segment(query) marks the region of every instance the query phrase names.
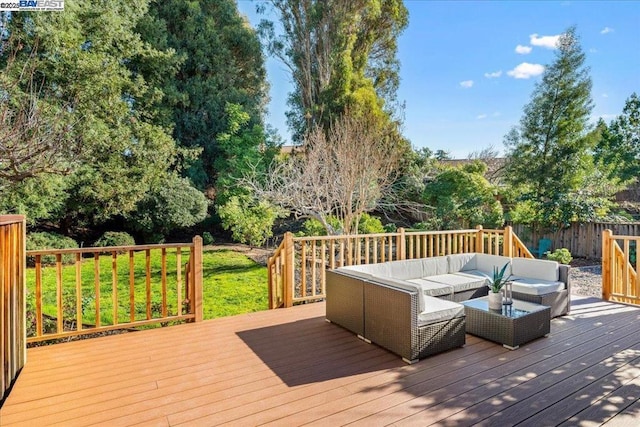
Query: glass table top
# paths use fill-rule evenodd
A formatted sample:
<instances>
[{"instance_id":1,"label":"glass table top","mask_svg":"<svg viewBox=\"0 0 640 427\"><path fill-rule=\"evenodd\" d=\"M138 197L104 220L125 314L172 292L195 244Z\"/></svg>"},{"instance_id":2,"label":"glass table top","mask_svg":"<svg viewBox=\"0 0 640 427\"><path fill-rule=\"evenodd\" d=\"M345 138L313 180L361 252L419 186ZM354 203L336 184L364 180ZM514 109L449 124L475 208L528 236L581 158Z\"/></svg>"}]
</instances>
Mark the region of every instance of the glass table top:
<instances>
[{"instance_id":1,"label":"glass table top","mask_svg":"<svg viewBox=\"0 0 640 427\"><path fill-rule=\"evenodd\" d=\"M549 307L533 303L517 300L513 300L513 303L509 305L502 305L502 309L500 310L489 309L488 296L464 301L461 303L466 307L468 307L506 317L513 318L519 318L538 311L549 309Z\"/></svg>"}]
</instances>

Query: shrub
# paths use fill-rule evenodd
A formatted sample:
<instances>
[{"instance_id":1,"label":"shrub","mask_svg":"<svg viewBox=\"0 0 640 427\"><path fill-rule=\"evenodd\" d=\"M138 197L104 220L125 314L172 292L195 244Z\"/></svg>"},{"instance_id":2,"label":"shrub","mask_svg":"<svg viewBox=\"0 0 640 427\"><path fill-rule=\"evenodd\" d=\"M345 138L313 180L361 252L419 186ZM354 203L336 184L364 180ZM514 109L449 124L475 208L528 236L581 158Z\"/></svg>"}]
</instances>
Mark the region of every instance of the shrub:
<instances>
[{"instance_id":1,"label":"shrub","mask_svg":"<svg viewBox=\"0 0 640 427\"><path fill-rule=\"evenodd\" d=\"M210 232L203 232L202 236L204 245L211 245L214 243L214 239Z\"/></svg>"},{"instance_id":2,"label":"shrub","mask_svg":"<svg viewBox=\"0 0 640 427\"><path fill-rule=\"evenodd\" d=\"M282 212L265 201L261 201L257 204L252 204L245 198L241 198L237 196L233 196L223 206L218 207L218 214L221 218L223 227L227 230L231 230L233 239L241 243L245 243L254 246L261 246L266 240L266 239L273 236L272 228L275 221L279 216L282 216Z\"/></svg>"},{"instance_id":3,"label":"shrub","mask_svg":"<svg viewBox=\"0 0 640 427\"><path fill-rule=\"evenodd\" d=\"M157 188L153 189L142 201L138 203L137 210L129 215L135 229L143 232L145 236L145 241L159 243L163 241L165 236L176 229L190 227L204 220L207 214L208 203L204 194L192 186L188 180L171 175Z\"/></svg>"},{"instance_id":4,"label":"shrub","mask_svg":"<svg viewBox=\"0 0 640 427\"><path fill-rule=\"evenodd\" d=\"M50 232L36 232L27 234L26 249L29 250L59 249L74 248L78 248L78 245L76 241L69 237ZM55 265L56 261L55 255L45 255L41 257L41 265ZM63 264L71 264L75 262L75 255L71 254L61 256ZM35 256L27 256L27 262L28 266L35 266Z\"/></svg>"},{"instance_id":5,"label":"shrub","mask_svg":"<svg viewBox=\"0 0 640 427\"><path fill-rule=\"evenodd\" d=\"M372 234L383 233L385 232L385 228L379 218L372 216L367 213L363 213L360 218L358 226L358 232L361 234Z\"/></svg>"},{"instance_id":6,"label":"shrub","mask_svg":"<svg viewBox=\"0 0 640 427\"><path fill-rule=\"evenodd\" d=\"M561 248L556 250L553 252L547 252L546 255L549 260L557 261L562 264L569 264L573 259L569 250L565 248Z\"/></svg>"},{"instance_id":7,"label":"shrub","mask_svg":"<svg viewBox=\"0 0 640 427\"><path fill-rule=\"evenodd\" d=\"M123 246L131 246L135 245L135 241L132 236L125 232L118 232L108 231L103 234L93 245L96 247Z\"/></svg>"},{"instance_id":8,"label":"shrub","mask_svg":"<svg viewBox=\"0 0 640 427\"><path fill-rule=\"evenodd\" d=\"M389 223L384 225L384 231L387 233L394 233L397 231L397 227L396 224L392 223Z\"/></svg>"},{"instance_id":9,"label":"shrub","mask_svg":"<svg viewBox=\"0 0 640 427\"><path fill-rule=\"evenodd\" d=\"M303 224L303 229L300 235L305 236L323 236L327 235L327 231L320 221L313 218L311 218L306 220ZM329 225L336 230L342 230L342 225L337 217L333 216L330 216L326 219Z\"/></svg>"}]
</instances>

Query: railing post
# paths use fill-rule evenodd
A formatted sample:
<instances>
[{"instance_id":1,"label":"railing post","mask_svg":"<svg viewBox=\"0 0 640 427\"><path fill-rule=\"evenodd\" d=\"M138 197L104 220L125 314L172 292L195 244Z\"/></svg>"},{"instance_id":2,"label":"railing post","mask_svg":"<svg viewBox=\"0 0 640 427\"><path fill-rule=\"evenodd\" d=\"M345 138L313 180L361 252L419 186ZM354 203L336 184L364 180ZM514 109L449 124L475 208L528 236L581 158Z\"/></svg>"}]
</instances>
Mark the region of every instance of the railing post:
<instances>
[{"instance_id":1,"label":"railing post","mask_svg":"<svg viewBox=\"0 0 640 427\"><path fill-rule=\"evenodd\" d=\"M23 215L0 215L0 403L4 400L7 391L26 362L26 289L25 285L26 271L26 221Z\"/></svg>"},{"instance_id":2,"label":"railing post","mask_svg":"<svg viewBox=\"0 0 640 427\"><path fill-rule=\"evenodd\" d=\"M285 274L283 282L283 292L284 308L292 307L293 303L293 298L295 275L295 257L293 235L291 232L286 232L284 236L285 271Z\"/></svg>"},{"instance_id":3,"label":"railing post","mask_svg":"<svg viewBox=\"0 0 640 427\"><path fill-rule=\"evenodd\" d=\"M507 226L504 228L503 243L503 256L508 257L513 257L513 231L511 226Z\"/></svg>"},{"instance_id":4,"label":"railing post","mask_svg":"<svg viewBox=\"0 0 640 427\"><path fill-rule=\"evenodd\" d=\"M476 241L476 248L475 252L482 253L484 253L484 236L483 229L482 225L479 225L475 227L478 231L477 230Z\"/></svg>"},{"instance_id":5,"label":"railing post","mask_svg":"<svg viewBox=\"0 0 640 427\"><path fill-rule=\"evenodd\" d=\"M203 240L201 236L196 236L193 238L194 250L193 271L193 275L192 279L193 283L193 293L192 297L194 301L194 306L195 322L201 322L203 319Z\"/></svg>"},{"instance_id":6,"label":"railing post","mask_svg":"<svg viewBox=\"0 0 640 427\"><path fill-rule=\"evenodd\" d=\"M612 246L611 244L613 232L609 229L605 229L602 234L602 299L608 302L611 292L611 266L613 254L612 253Z\"/></svg>"},{"instance_id":7,"label":"railing post","mask_svg":"<svg viewBox=\"0 0 640 427\"><path fill-rule=\"evenodd\" d=\"M405 260L406 258L406 240L405 229L402 227L398 229L399 236L398 234L396 244L397 255L397 259L400 260Z\"/></svg>"}]
</instances>

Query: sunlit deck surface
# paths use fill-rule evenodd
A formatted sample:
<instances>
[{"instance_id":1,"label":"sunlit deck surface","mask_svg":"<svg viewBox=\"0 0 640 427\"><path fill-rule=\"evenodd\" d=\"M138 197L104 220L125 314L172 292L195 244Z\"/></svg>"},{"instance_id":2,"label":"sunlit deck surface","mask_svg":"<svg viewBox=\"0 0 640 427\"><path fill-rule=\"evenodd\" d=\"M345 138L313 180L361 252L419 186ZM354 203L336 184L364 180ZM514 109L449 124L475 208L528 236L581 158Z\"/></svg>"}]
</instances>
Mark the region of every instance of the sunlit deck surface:
<instances>
[{"instance_id":1,"label":"sunlit deck surface","mask_svg":"<svg viewBox=\"0 0 640 427\"><path fill-rule=\"evenodd\" d=\"M385 350L357 339L353 334L324 320L324 303L318 303L191 324L30 349L27 364L0 413L1 426L101 425L254 425L269 424L290 426L310 423L325 426L352 424L367 426L376 425L517 425L545 426L552 425L638 425L640 418L640 309L590 299L574 299L572 314L552 321L551 335L510 351L497 344L467 335L467 346L408 365Z\"/></svg>"}]
</instances>

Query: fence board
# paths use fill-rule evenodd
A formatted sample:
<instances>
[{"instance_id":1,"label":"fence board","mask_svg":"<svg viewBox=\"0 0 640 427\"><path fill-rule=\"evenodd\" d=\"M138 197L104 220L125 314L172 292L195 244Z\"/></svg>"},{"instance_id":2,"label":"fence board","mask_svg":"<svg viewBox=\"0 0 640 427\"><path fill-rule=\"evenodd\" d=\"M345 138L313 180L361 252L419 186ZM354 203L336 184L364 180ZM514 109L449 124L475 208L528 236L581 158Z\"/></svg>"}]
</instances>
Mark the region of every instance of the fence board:
<instances>
[{"instance_id":1,"label":"fence board","mask_svg":"<svg viewBox=\"0 0 640 427\"><path fill-rule=\"evenodd\" d=\"M528 246L537 246L540 239L545 238L552 240L552 250L560 248L567 248L574 257L581 257L597 259L602 257L602 247L601 243L604 230L609 229L616 235L633 236L640 236L640 222L626 223L601 223L572 223L569 227L553 233L541 233L533 232L527 227L521 224L512 224L513 230Z\"/></svg>"}]
</instances>

